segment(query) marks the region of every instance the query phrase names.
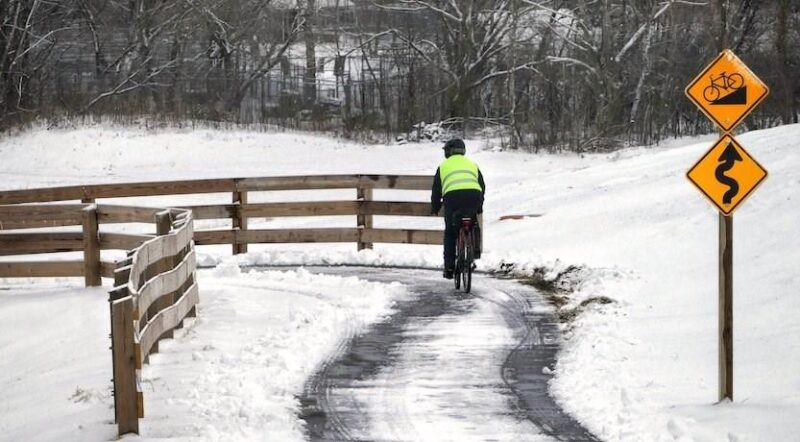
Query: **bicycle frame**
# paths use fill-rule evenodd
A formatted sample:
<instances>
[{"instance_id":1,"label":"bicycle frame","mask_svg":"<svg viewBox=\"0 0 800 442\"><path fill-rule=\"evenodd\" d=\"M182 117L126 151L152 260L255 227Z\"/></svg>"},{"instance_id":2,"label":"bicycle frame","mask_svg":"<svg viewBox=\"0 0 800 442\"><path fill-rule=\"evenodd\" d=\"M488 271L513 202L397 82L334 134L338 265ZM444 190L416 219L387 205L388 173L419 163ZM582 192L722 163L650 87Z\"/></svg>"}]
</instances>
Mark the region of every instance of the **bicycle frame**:
<instances>
[{"instance_id":1,"label":"bicycle frame","mask_svg":"<svg viewBox=\"0 0 800 442\"><path fill-rule=\"evenodd\" d=\"M744 82L742 76L736 72L729 75L723 72L717 76L709 75L710 85L703 90L703 98L710 102L713 102L720 98L721 91L738 90L743 86Z\"/></svg>"},{"instance_id":2,"label":"bicycle frame","mask_svg":"<svg viewBox=\"0 0 800 442\"><path fill-rule=\"evenodd\" d=\"M731 89L733 81L731 79L731 75L727 75L724 71L719 76L715 77L711 76L710 78L711 82L711 86L720 87L724 89Z\"/></svg>"}]
</instances>

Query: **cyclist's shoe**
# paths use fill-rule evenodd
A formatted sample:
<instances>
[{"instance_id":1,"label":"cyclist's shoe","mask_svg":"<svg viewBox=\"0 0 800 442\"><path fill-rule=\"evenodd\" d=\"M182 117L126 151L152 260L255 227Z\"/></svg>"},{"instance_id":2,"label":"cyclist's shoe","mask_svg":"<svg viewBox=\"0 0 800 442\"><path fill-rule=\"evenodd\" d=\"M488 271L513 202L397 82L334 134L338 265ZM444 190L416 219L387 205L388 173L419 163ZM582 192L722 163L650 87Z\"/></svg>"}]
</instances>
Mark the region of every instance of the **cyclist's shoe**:
<instances>
[{"instance_id":1,"label":"cyclist's shoe","mask_svg":"<svg viewBox=\"0 0 800 442\"><path fill-rule=\"evenodd\" d=\"M453 269L445 269L443 272L443 277L446 279L453 279L454 272Z\"/></svg>"}]
</instances>

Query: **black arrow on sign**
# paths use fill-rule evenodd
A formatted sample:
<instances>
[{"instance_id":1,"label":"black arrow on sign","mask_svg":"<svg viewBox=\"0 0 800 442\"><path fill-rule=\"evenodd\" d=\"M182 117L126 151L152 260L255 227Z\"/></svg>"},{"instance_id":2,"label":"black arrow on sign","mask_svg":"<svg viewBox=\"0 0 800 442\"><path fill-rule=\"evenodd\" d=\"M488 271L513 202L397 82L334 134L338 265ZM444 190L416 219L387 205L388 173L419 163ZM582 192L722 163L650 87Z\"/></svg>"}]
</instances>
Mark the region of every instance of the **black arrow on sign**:
<instances>
[{"instance_id":1,"label":"black arrow on sign","mask_svg":"<svg viewBox=\"0 0 800 442\"><path fill-rule=\"evenodd\" d=\"M729 189L723 196L723 204L731 204L732 198L738 194L739 190L739 186L737 181L725 175L726 172L732 169L737 161L743 161L743 159L738 152L732 142L729 142L723 153L719 158L720 163L715 172L716 179L722 184L729 187Z\"/></svg>"}]
</instances>

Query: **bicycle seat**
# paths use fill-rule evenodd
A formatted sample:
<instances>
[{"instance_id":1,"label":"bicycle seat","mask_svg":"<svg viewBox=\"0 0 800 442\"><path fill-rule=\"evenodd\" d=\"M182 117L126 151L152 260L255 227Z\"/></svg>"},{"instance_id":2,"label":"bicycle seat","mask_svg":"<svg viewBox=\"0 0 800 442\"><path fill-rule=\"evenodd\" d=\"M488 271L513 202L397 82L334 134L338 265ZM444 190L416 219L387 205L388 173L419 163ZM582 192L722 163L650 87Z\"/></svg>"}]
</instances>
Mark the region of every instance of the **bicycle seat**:
<instances>
[{"instance_id":1,"label":"bicycle seat","mask_svg":"<svg viewBox=\"0 0 800 442\"><path fill-rule=\"evenodd\" d=\"M468 219L473 221L477 221L477 213L476 213L472 211L463 211L459 210L454 213L453 219Z\"/></svg>"},{"instance_id":2,"label":"bicycle seat","mask_svg":"<svg viewBox=\"0 0 800 442\"><path fill-rule=\"evenodd\" d=\"M469 212L455 211L454 215L452 220L453 224L456 228L460 228L462 226L472 226L477 224L477 214Z\"/></svg>"}]
</instances>

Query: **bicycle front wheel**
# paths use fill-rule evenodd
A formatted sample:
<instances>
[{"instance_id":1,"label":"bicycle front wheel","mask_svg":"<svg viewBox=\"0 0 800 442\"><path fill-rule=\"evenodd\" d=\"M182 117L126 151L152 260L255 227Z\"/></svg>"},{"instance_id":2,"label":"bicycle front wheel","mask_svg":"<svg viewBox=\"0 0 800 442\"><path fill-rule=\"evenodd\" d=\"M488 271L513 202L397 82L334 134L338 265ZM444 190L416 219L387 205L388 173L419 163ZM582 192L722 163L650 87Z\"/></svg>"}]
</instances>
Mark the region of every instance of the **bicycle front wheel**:
<instances>
[{"instance_id":1,"label":"bicycle front wheel","mask_svg":"<svg viewBox=\"0 0 800 442\"><path fill-rule=\"evenodd\" d=\"M472 273L472 267L469 263L462 272L462 281L465 293L470 293L471 289Z\"/></svg>"},{"instance_id":2,"label":"bicycle front wheel","mask_svg":"<svg viewBox=\"0 0 800 442\"><path fill-rule=\"evenodd\" d=\"M732 73L728 78L728 87L734 90L737 90L744 86L744 80L743 78L740 74L736 73Z\"/></svg>"}]
</instances>

